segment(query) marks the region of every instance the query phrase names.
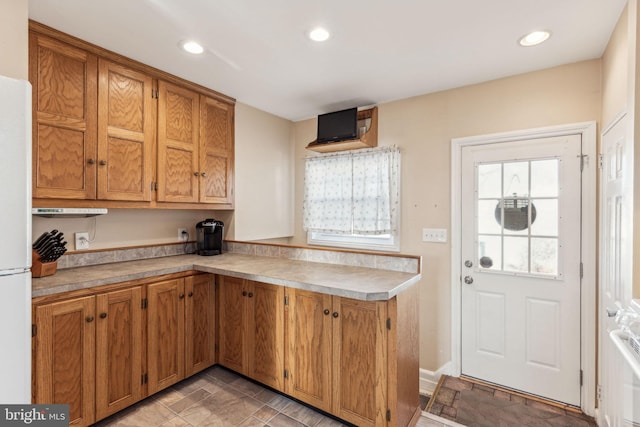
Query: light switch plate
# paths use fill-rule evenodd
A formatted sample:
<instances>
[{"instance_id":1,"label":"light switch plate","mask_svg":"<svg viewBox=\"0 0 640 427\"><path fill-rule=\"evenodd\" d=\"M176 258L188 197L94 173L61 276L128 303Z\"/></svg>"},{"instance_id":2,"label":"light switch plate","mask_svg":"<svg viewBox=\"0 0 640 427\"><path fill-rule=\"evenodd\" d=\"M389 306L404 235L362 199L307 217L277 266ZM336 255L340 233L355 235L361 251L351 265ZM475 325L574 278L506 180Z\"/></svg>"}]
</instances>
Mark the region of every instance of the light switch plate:
<instances>
[{"instance_id":1,"label":"light switch plate","mask_svg":"<svg viewBox=\"0 0 640 427\"><path fill-rule=\"evenodd\" d=\"M422 235L422 241L426 242L447 243L447 229L423 228Z\"/></svg>"}]
</instances>

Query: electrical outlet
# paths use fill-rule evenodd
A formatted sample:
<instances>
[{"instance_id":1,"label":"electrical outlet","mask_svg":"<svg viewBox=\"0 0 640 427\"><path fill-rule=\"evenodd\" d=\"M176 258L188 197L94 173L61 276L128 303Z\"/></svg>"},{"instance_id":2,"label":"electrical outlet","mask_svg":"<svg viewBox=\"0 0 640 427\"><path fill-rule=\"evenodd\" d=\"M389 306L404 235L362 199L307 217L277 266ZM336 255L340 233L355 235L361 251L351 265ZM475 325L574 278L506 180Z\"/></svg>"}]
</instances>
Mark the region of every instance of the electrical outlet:
<instances>
[{"instance_id":1,"label":"electrical outlet","mask_svg":"<svg viewBox=\"0 0 640 427\"><path fill-rule=\"evenodd\" d=\"M423 228L422 233L422 241L427 242L447 243L447 229L441 229Z\"/></svg>"},{"instance_id":2,"label":"electrical outlet","mask_svg":"<svg viewBox=\"0 0 640 427\"><path fill-rule=\"evenodd\" d=\"M181 241L187 241L188 237L188 235L187 228L178 228L178 240Z\"/></svg>"},{"instance_id":3,"label":"electrical outlet","mask_svg":"<svg viewBox=\"0 0 640 427\"><path fill-rule=\"evenodd\" d=\"M87 232L76 232L75 235L75 250L85 250L89 249L89 233Z\"/></svg>"}]
</instances>

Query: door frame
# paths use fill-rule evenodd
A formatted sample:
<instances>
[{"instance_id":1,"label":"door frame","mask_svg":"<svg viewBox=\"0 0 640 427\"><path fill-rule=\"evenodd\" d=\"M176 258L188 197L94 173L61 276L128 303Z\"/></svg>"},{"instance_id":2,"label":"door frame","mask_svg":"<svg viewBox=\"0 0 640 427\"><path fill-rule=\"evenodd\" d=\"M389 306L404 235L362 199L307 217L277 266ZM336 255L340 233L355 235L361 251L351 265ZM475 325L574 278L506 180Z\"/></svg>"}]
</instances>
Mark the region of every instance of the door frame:
<instances>
[{"instance_id":1,"label":"door frame","mask_svg":"<svg viewBox=\"0 0 640 427\"><path fill-rule=\"evenodd\" d=\"M597 332L596 279L597 260L596 255L597 227L597 186L596 179L598 164L596 145L597 135L595 121L585 122L474 136L451 139L451 331L451 375L460 376L461 372L461 217L461 162L462 148L470 146L509 142L531 139L579 134L582 138L582 154L586 155L582 179L581 208L582 212L581 231L581 258L583 266L583 275L581 285L580 318L581 340L581 368L583 372L583 379L581 391L581 410L592 417L595 413L596 389L596 336Z\"/></svg>"}]
</instances>

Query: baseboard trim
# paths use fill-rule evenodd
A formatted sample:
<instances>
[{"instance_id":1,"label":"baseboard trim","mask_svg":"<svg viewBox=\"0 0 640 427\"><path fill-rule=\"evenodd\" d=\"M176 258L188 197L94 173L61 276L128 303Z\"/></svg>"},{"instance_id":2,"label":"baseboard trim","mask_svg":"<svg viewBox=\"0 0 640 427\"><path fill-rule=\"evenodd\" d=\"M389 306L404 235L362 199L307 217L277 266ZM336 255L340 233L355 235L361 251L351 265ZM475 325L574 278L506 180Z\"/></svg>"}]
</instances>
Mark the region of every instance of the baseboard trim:
<instances>
[{"instance_id":1,"label":"baseboard trim","mask_svg":"<svg viewBox=\"0 0 640 427\"><path fill-rule=\"evenodd\" d=\"M451 375L452 362L449 361L435 371L431 371L424 369L420 369L420 381L419 388L420 394L432 395L442 375Z\"/></svg>"}]
</instances>

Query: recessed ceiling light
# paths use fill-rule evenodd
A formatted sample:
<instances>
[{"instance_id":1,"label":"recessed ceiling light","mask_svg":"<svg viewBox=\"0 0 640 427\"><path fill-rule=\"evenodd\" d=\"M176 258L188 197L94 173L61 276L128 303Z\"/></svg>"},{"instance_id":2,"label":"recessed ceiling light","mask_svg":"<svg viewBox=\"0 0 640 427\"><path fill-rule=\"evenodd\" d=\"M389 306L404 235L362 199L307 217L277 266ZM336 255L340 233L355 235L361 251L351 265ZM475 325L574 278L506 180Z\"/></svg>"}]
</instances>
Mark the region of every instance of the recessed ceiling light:
<instances>
[{"instance_id":1,"label":"recessed ceiling light","mask_svg":"<svg viewBox=\"0 0 640 427\"><path fill-rule=\"evenodd\" d=\"M551 36L551 32L542 30L540 31L534 31L520 38L519 43L521 46L528 47L537 45L547 40Z\"/></svg>"},{"instance_id":2,"label":"recessed ceiling light","mask_svg":"<svg viewBox=\"0 0 640 427\"><path fill-rule=\"evenodd\" d=\"M314 41L321 42L326 41L330 36L329 32L325 29L321 27L317 27L309 32L309 38Z\"/></svg>"},{"instance_id":3,"label":"recessed ceiling light","mask_svg":"<svg viewBox=\"0 0 640 427\"><path fill-rule=\"evenodd\" d=\"M194 41L187 41L182 44L182 48L186 51L193 54L201 54L204 52L204 48L198 43Z\"/></svg>"}]
</instances>

